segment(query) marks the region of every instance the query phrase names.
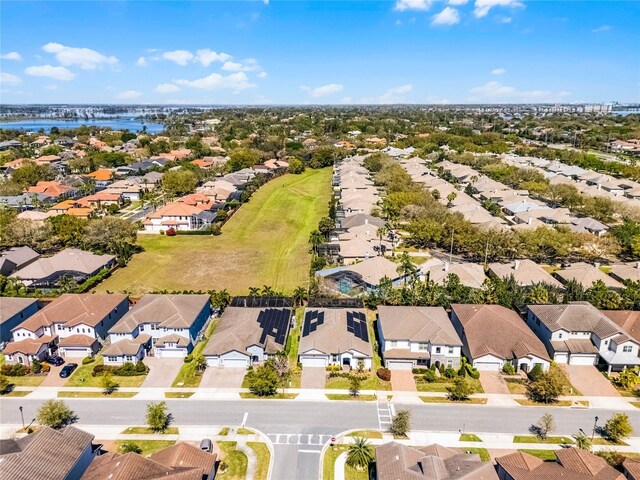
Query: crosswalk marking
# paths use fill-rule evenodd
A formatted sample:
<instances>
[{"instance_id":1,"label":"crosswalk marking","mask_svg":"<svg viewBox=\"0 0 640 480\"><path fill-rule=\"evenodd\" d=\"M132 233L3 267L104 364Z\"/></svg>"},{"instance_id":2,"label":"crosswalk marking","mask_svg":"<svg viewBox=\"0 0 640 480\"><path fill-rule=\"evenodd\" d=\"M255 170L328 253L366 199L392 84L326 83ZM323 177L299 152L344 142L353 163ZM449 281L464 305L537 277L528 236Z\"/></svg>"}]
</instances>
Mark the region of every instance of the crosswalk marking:
<instances>
[{"instance_id":1,"label":"crosswalk marking","mask_svg":"<svg viewBox=\"0 0 640 480\"><path fill-rule=\"evenodd\" d=\"M303 434L281 433L277 434L266 434L272 441L274 445L297 445L320 446L324 445L331 437L331 435L315 434Z\"/></svg>"},{"instance_id":2,"label":"crosswalk marking","mask_svg":"<svg viewBox=\"0 0 640 480\"><path fill-rule=\"evenodd\" d=\"M391 423L393 405L387 402L382 402L378 401L377 404L377 412L380 430L386 430L390 427Z\"/></svg>"}]
</instances>

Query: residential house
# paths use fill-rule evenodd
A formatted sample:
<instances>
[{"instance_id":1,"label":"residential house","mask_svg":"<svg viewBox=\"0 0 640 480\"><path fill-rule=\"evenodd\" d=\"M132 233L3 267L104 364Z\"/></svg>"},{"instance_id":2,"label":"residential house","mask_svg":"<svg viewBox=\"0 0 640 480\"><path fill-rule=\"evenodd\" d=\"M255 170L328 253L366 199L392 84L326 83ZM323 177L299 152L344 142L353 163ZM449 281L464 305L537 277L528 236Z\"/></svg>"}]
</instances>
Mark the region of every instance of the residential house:
<instances>
[{"instance_id":1,"label":"residential house","mask_svg":"<svg viewBox=\"0 0 640 480\"><path fill-rule=\"evenodd\" d=\"M600 236L604 235L609 229L608 226L592 218L588 217L575 217L570 220L569 228L574 231L580 233L591 233Z\"/></svg>"},{"instance_id":2,"label":"residential house","mask_svg":"<svg viewBox=\"0 0 640 480\"><path fill-rule=\"evenodd\" d=\"M450 275L456 275L462 285L472 288L478 289L482 288L486 278L482 265L471 263L455 263L451 264L448 262L431 262L433 263L427 270L430 280L441 286L446 282Z\"/></svg>"},{"instance_id":3,"label":"residential house","mask_svg":"<svg viewBox=\"0 0 640 480\"><path fill-rule=\"evenodd\" d=\"M105 365L110 365L114 366L121 365L125 363L136 363L142 360L151 350L151 346L152 340L149 334L140 333L135 338L131 339L126 338L110 344L103 348L102 353Z\"/></svg>"},{"instance_id":4,"label":"residential house","mask_svg":"<svg viewBox=\"0 0 640 480\"><path fill-rule=\"evenodd\" d=\"M43 194L55 198L59 200L67 198L76 198L81 195L81 190L77 188L63 184L57 181L38 181L36 185L28 188L27 193Z\"/></svg>"},{"instance_id":5,"label":"residential house","mask_svg":"<svg viewBox=\"0 0 640 480\"><path fill-rule=\"evenodd\" d=\"M479 370L501 371L505 363L511 363L517 370L530 371L536 364L546 371L550 365L550 359L543 343L519 316L514 311L498 305L451 304L451 319L455 329L463 344L463 355Z\"/></svg>"},{"instance_id":6,"label":"residential house","mask_svg":"<svg viewBox=\"0 0 640 480\"><path fill-rule=\"evenodd\" d=\"M257 308L232 306L226 308L219 320L214 334L209 340L203 352L209 366L233 367L245 368L256 363L262 362L285 348L291 322L292 308Z\"/></svg>"},{"instance_id":7,"label":"residential house","mask_svg":"<svg viewBox=\"0 0 640 480\"><path fill-rule=\"evenodd\" d=\"M337 365L345 367L371 369L373 354L366 315L366 311L362 308L315 308L307 307L305 311L298 352L299 360L303 367L325 367L329 365Z\"/></svg>"},{"instance_id":8,"label":"residential house","mask_svg":"<svg viewBox=\"0 0 640 480\"><path fill-rule=\"evenodd\" d=\"M209 210L201 205L191 205L188 203L178 201L169 203L155 211L148 214L143 223L145 233L159 233L170 228L177 230L200 230L210 225L216 219L216 213Z\"/></svg>"},{"instance_id":9,"label":"residential house","mask_svg":"<svg viewBox=\"0 0 640 480\"><path fill-rule=\"evenodd\" d=\"M81 207L87 207L96 210L100 210L114 204L119 208L125 205L125 200L121 192L101 191L78 199L77 202Z\"/></svg>"},{"instance_id":10,"label":"residential house","mask_svg":"<svg viewBox=\"0 0 640 480\"><path fill-rule=\"evenodd\" d=\"M367 292L377 289L380 282L385 277L389 279L393 286L399 286L406 280L404 275L398 271L398 264L387 259L381 256L374 256L374 257L351 265L338 267L316 271L316 276L323 278L323 285L330 290L336 291L345 294L354 291L362 291Z\"/></svg>"},{"instance_id":11,"label":"residential house","mask_svg":"<svg viewBox=\"0 0 640 480\"><path fill-rule=\"evenodd\" d=\"M616 280L623 283L623 282L628 281L636 282L640 281L640 262L637 262L633 264L617 264L611 265L610 275Z\"/></svg>"},{"instance_id":12,"label":"residential house","mask_svg":"<svg viewBox=\"0 0 640 480\"><path fill-rule=\"evenodd\" d=\"M96 188L100 189L104 188L112 182L114 177L114 172L106 168L101 168L97 170L88 174L87 173L87 177L92 178L95 182Z\"/></svg>"},{"instance_id":13,"label":"residential house","mask_svg":"<svg viewBox=\"0 0 640 480\"><path fill-rule=\"evenodd\" d=\"M0 275L7 276L19 269L23 268L38 259L39 254L29 247L27 246L22 246L18 247L13 247L3 251L0 254Z\"/></svg>"},{"instance_id":14,"label":"residential house","mask_svg":"<svg viewBox=\"0 0 640 480\"><path fill-rule=\"evenodd\" d=\"M623 468L626 480L640 480L640 460L633 458L626 458L623 462Z\"/></svg>"},{"instance_id":15,"label":"residential house","mask_svg":"<svg viewBox=\"0 0 640 480\"><path fill-rule=\"evenodd\" d=\"M608 288L619 291L625 286L599 269L599 264L592 265L582 262L576 262L570 266L554 272L554 275L560 279L565 284L572 279L582 286L585 290L592 287L595 282L602 281Z\"/></svg>"},{"instance_id":16,"label":"residential house","mask_svg":"<svg viewBox=\"0 0 640 480\"><path fill-rule=\"evenodd\" d=\"M43 362L47 356L49 356L57 350L57 336L43 335L37 338L26 338L22 340L9 342L4 348L2 352L5 356L7 363L15 363L30 366L36 361Z\"/></svg>"},{"instance_id":17,"label":"residential house","mask_svg":"<svg viewBox=\"0 0 640 480\"><path fill-rule=\"evenodd\" d=\"M123 340L133 342L141 333L151 336L154 355L158 357L186 357L192 350L207 321L211 316L211 307L209 295L149 294L143 296L120 321L109 330L109 335L112 347Z\"/></svg>"},{"instance_id":18,"label":"residential house","mask_svg":"<svg viewBox=\"0 0 640 480\"><path fill-rule=\"evenodd\" d=\"M94 435L72 426L67 426L58 431L46 426L42 426L29 435L13 439L0 440L0 478L9 480L33 480L37 479L56 480L80 480L94 459L99 454L100 446L93 444Z\"/></svg>"},{"instance_id":19,"label":"residential house","mask_svg":"<svg viewBox=\"0 0 640 480\"><path fill-rule=\"evenodd\" d=\"M20 211L25 211L37 208L42 205L50 205L56 203L58 197L51 196L47 194L39 193L22 193L24 194L13 196L0 196L0 204Z\"/></svg>"},{"instance_id":20,"label":"residential house","mask_svg":"<svg viewBox=\"0 0 640 480\"><path fill-rule=\"evenodd\" d=\"M93 355L97 352L100 346L106 339L108 330L127 312L129 306L127 296L122 294L63 294L21 323L12 330L14 342L18 342L27 338L37 339L43 336L54 336L58 345L59 352L62 356L79 358Z\"/></svg>"},{"instance_id":21,"label":"residential house","mask_svg":"<svg viewBox=\"0 0 640 480\"><path fill-rule=\"evenodd\" d=\"M550 354L555 362L576 365L593 365L599 363L606 364L608 372L617 371L640 364L640 343L632 338L628 333L588 302L572 302L568 304L556 305L528 305L527 323L545 343Z\"/></svg>"},{"instance_id":22,"label":"residential house","mask_svg":"<svg viewBox=\"0 0 640 480\"><path fill-rule=\"evenodd\" d=\"M88 219L92 216L94 212L93 208L86 206L82 206L78 200L67 199L52 206L50 210L52 212L56 215L68 215L80 218Z\"/></svg>"},{"instance_id":23,"label":"residential house","mask_svg":"<svg viewBox=\"0 0 640 480\"><path fill-rule=\"evenodd\" d=\"M601 310L601 313L605 315L637 342L640 342L640 311L636 310L635 311L629 310Z\"/></svg>"},{"instance_id":24,"label":"residential house","mask_svg":"<svg viewBox=\"0 0 640 480\"><path fill-rule=\"evenodd\" d=\"M12 148L20 148L22 147L22 143L20 141L16 140L10 140L8 141L4 141L0 142L0 151L4 151L9 149Z\"/></svg>"},{"instance_id":25,"label":"residential house","mask_svg":"<svg viewBox=\"0 0 640 480\"><path fill-rule=\"evenodd\" d=\"M546 461L524 452L519 451L505 456L496 458L498 476L500 480L563 479L572 480L624 480L623 474L612 467L602 458L588 451L578 449L573 447L560 449L555 451L556 461Z\"/></svg>"},{"instance_id":26,"label":"residential house","mask_svg":"<svg viewBox=\"0 0 640 480\"><path fill-rule=\"evenodd\" d=\"M337 222L336 228L342 230L347 230L351 228L363 225L369 225L375 229L385 226L385 221L378 217L374 217L370 215L362 213L351 215L341 219Z\"/></svg>"},{"instance_id":27,"label":"residential house","mask_svg":"<svg viewBox=\"0 0 640 480\"><path fill-rule=\"evenodd\" d=\"M424 447L415 447L392 441L375 447L376 467L376 480L499 480L492 462L482 462L478 454L469 454L457 449L449 448L434 444Z\"/></svg>"},{"instance_id":28,"label":"residential house","mask_svg":"<svg viewBox=\"0 0 640 480\"><path fill-rule=\"evenodd\" d=\"M393 370L410 370L416 366L430 367L432 365L459 368L461 355L462 342L456 332L444 308L440 307L388 306L380 305L377 310L378 321L377 326L380 346L385 366Z\"/></svg>"},{"instance_id":29,"label":"residential house","mask_svg":"<svg viewBox=\"0 0 640 480\"><path fill-rule=\"evenodd\" d=\"M525 287L533 286L539 284L545 284L560 289L564 288L562 284L536 263L528 259L516 260L511 263L493 263L489 265L488 272L490 276L506 280L512 276L518 285Z\"/></svg>"},{"instance_id":30,"label":"residential house","mask_svg":"<svg viewBox=\"0 0 640 480\"><path fill-rule=\"evenodd\" d=\"M68 248L49 257L42 257L9 276L20 279L25 285L34 288L52 288L59 284L62 279L69 279L79 283L96 274L102 270L111 268L115 263L115 257L111 255L97 255L83 250Z\"/></svg>"},{"instance_id":31,"label":"residential house","mask_svg":"<svg viewBox=\"0 0 640 480\"><path fill-rule=\"evenodd\" d=\"M178 442L154 453L147 457L137 453L131 452L123 454L112 452L101 455L94 460L80 480L213 480L216 473L217 454L206 452L195 446L184 442Z\"/></svg>"},{"instance_id":32,"label":"residential house","mask_svg":"<svg viewBox=\"0 0 640 480\"><path fill-rule=\"evenodd\" d=\"M0 297L0 343L8 342L13 338L12 334L12 330L29 317L38 311L40 305L37 299L16 297Z\"/></svg>"},{"instance_id":33,"label":"residential house","mask_svg":"<svg viewBox=\"0 0 640 480\"><path fill-rule=\"evenodd\" d=\"M36 223L41 227L48 218L56 215L56 213L51 211L43 212L32 210L27 210L18 214L16 218L23 219L32 221Z\"/></svg>"},{"instance_id":34,"label":"residential house","mask_svg":"<svg viewBox=\"0 0 640 480\"><path fill-rule=\"evenodd\" d=\"M106 190L108 191L121 193L124 199L131 201L139 201L142 195L144 190L138 177L130 177L130 178L119 180L107 185Z\"/></svg>"}]
</instances>

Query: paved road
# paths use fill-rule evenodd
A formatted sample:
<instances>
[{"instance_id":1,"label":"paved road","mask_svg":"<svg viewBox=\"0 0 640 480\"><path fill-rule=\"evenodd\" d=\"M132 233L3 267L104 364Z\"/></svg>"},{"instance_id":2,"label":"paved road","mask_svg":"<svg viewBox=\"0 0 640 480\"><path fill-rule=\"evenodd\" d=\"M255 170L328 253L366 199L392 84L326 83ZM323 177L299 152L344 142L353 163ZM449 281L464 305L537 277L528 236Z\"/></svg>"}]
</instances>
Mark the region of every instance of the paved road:
<instances>
[{"instance_id":1,"label":"paved road","mask_svg":"<svg viewBox=\"0 0 640 480\"><path fill-rule=\"evenodd\" d=\"M380 426L376 403L338 402L295 402L283 400L202 401L190 400L168 400L167 404L176 425L241 425L244 414L248 413L246 425L268 434L274 444L275 453L273 479L318 480L319 451L330 435L349 429L376 429ZM396 404L394 409L408 408L412 413L412 427L417 430L452 431L463 429L467 432L526 433L530 425L536 422L544 412L549 411L555 416L557 434L572 434L583 428L587 433L591 431L595 414L600 417L600 425L613 413L608 410L554 408L457 405L436 405L432 404L404 406ZM107 401L98 399L68 399L67 403L79 417L79 424L98 425L112 424L129 425L144 425L146 400L116 399ZM5 424L20 424L19 406L24 406L25 420L30 421L42 401L23 398L5 398L0 401L0 423ZM640 433L640 411L628 413L635 431Z\"/></svg>"}]
</instances>

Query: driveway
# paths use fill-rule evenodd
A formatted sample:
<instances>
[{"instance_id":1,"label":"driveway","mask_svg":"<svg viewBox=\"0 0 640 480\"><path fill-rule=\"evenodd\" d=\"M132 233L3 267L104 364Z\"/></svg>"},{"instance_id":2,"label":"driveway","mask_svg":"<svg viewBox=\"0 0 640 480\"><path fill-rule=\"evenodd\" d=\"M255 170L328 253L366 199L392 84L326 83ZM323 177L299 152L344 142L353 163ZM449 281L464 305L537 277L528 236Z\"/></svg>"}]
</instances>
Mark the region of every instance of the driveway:
<instances>
[{"instance_id":1,"label":"driveway","mask_svg":"<svg viewBox=\"0 0 640 480\"><path fill-rule=\"evenodd\" d=\"M500 372L488 371L480 371L480 377L479 379L482 387L485 393L492 394L508 394L510 393L507 385Z\"/></svg>"},{"instance_id":2,"label":"driveway","mask_svg":"<svg viewBox=\"0 0 640 480\"><path fill-rule=\"evenodd\" d=\"M416 392L417 390L412 371L408 370L391 370L391 385L393 391L403 391Z\"/></svg>"},{"instance_id":3,"label":"driveway","mask_svg":"<svg viewBox=\"0 0 640 480\"><path fill-rule=\"evenodd\" d=\"M173 382L178 374L180 369L184 362L183 358L167 358L147 357L142 361L151 369L140 387L144 388L167 388L171 387Z\"/></svg>"},{"instance_id":4,"label":"driveway","mask_svg":"<svg viewBox=\"0 0 640 480\"><path fill-rule=\"evenodd\" d=\"M326 377L327 373L325 367L303 367L301 377L301 388L306 389L325 389Z\"/></svg>"},{"instance_id":5,"label":"driveway","mask_svg":"<svg viewBox=\"0 0 640 480\"><path fill-rule=\"evenodd\" d=\"M201 388L232 388L239 389L242 387L243 379L247 372L248 371L244 368L207 367L203 374L200 385Z\"/></svg>"},{"instance_id":6,"label":"driveway","mask_svg":"<svg viewBox=\"0 0 640 480\"><path fill-rule=\"evenodd\" d=\"M571 384L584 396L601 396L620 397L620 395L613 385L599 372L595 366L563 365L561 366L567 375Z\"/></svg>"},{"instance_id":7,"label":"driveway","mask_svg":"<svg viewBox=\"0 0 640 480\"><path fill-rule=\"evenodd\" d=\"M76 363L80 366L82 358L76 359L65 360L64 364L60 366L49 365L51 369L47 376L40 385L44 387L59 387L64 386L68 379L69 378L60 378L59 374L62 368L66 365L70 363Z\"/></svg>"}]
</instances>

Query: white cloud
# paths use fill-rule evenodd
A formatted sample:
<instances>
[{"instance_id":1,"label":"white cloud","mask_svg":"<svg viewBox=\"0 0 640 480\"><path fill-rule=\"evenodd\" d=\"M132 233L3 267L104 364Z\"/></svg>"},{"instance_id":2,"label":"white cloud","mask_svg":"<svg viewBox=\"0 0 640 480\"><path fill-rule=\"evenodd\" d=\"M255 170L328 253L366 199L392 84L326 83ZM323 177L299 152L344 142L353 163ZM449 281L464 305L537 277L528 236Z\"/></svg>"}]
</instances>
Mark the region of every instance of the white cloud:
<instances>
[{"instance_id":1,"label":"white cloud","mask_svg":"<svg viewBox=\"0 0 640 480\"><path fill-rule=\"evenodd\" d=\"M201 89L230 89L237 91L255 87L255 85L251 83L244 72L238 72L225 76L217 73L213 73L206 77L194 80L179 79L172 81L180 85Z\"/></svg>"},{"instance_id":2,"label":"white cloud","mask_svg":"<svg viewBox=\"0 0 640 480\"><path fill-rule=\"evenodd\" d=\"M45 77L53 78L58 80L69 81L75 79L75 74L68 70L67 68L59 66L44 65L40 66L32 66L25 69L25 73L30 76Z\"/></svg>"},{"instance_id":3,"label":"white cloud","mask_svg":"<svg viewBox=\"0 0 640 480\"><path fill-rule=\"evenodd\" d=\"M231 56L225 53L218 53L209 49L198 49L193 60L200 63L204 66L208 66L212 63L217 61L224 62L232 58Z\"/></svg>"},{"instance_id":4,"label":"white cloud","mask_svg":"<svg viewBox=\"0 0 640 480\"><path fill-rule=\"evenodd\" d=\"M156 92L165 94L168 93L172 93L180 91L179 87L173 84L169 83L164 83L156 86L155 90Z\"/></svg>"},{"instance_id":5,"label":"white cloud","mask_svg":"<svg viewBox=\"0 0 640 480\"><path fill-rule=\"evenodd\" d=\"M608 25L604 25L593 29L592 32L595 33L602 33L611 30L612 27Z\"/></svg>"},{"instance_id":6,"label":"white cloud","mask_svg":"<svg viewBox=\"0 0 640 480\"><path fill-rule=\"evenodd\" d=\"M392 88L388 90L383 94L377 97L368 97L362 99L362 103L375 104L386 104L405 103L406 99L405 95L413 90L413 85L407 84Z\"/></svg>"},{"instance_id":7,"label":"white cloud","mask_svg":"<svg viewBox=\"0 0 640 480\"><path fill-rule=\"evenodd\" d=\"M266 78L268 76L267 72L263 71L257 74L258 79L259 78Z\"/></svg>"},{"instance_id":8,"label":"white cloud","mask_svg":"<svg viewBox=\"0 0 640 480\"><path fill-rule=\"evenodd\" d=\"M397 0L394 7L395 11L417 10L424 11L429 9L433 0Z\"/></svg>"},{"instance_id":9,"label":"white cloud","mask_svg":"<svg viewBox=\"0 0 640 480\"><path fill-rule=\"evenodd\" d=\"M146 58L143 56L140 56L136 62L136 65L142 67L146 67L148 64Z\"/></svg>"},{"instance_id":10,"label":"white cloud","mask_svg":"<svg viewBox=\"0 0 640 480\"><path fill-rule=\"evenodd\" d=\"M118 63L117 57L104 55L94 50L86 48L80 48L70 47L57 43L49 42L41 48L46 52L54 54L56 58L62 65L66 66L77 65L81 68L87 70L95 69L104 65L114 65Z\"/></svg>"},{"instance_id":11,"label":"white cloud","mask_svg":"<svg viewBox=\"0 0 640 480\"><path fill-rule=\"evenodd\" d=\"M18 61L22 60L20 53L16 52L8 52L8 53L0 55L0 59L7 60L14 60Z\"/></svg>"},{"instance_id":12,"label":"white cloud","mask_svg":"<svg viewBox=\"0 0 640 480\"><path fill-rule=\"evenodd\" d=\"M21 79L17 76L9 73L3 72L1 73L0 74L0 83L6 85L16 85L21 83Z\"/></svg>"},{"instance_id":13,"label":"white cloud","mask_svg":"<svg viewBox=\"0 0 640 480\"><path fill-rule=\"evenodd\" d=\"M504 68L496 68L491 71L492 76L493 75L502 75L506 73L506 69Z\"/></svg>"},{"instance_id":14,"label":"white cloud","mask_svg":"<svg viewBox=\"0 0 640 480\"><path fill-rule=\"evenodd\" d=\"M114 96L115 99L120 99L124 100L133 99L140 97L142 94L141 92L134 90L127 90L119 93Z\"/></svg>"},{"instance_id":15,"label":"white cloud","mask_svg":"<svg viewBox=\"0 0 640 480\"><path fill-rule=\"evenodd\" d=\"M189 51L185 50L176 50L174 51L168 51L163 53L162 56L166 59L172 61L181 66L186 66L190 60L194 59L194 55Z\"/></svg>"},{"instance_id":16,"label":"white cloud","mask_svg":"<svg viewBox=\"0 0 640 480\"><path fill-rule=\"evenodd\" d=\"M313 88L305 86L301 86L301 90L302 89L308 92L311 97L316 98L335 94L340 92L344 89L343 85L335 83L329 84Z\"/></svg>"},{"instance_id":17,"label":"white cloud","mask_svg":"<svg viewBox=\"0 0 640 480\"><path fill-rule=\"evenodd\" d=\"M507 16L500 18L500 23L508 24L512 22L512 18Z\"/></svg>"},{"instance_id":18,"label":"white cloud","mask_svg":"<svg viewBox=\"0 0 640 480\"><path fill-rule=\"evenodd\" d=\"M458 12L455 8L449 7L445 7L441 12L433 16L431 24L434 25L454 25L460 23L460 17Z\"/></svg>"},{"instance_id":19,"label":"white cloud","mask_svg":"<svg viewBox=\"0 0 640 480\"><path fill-rule=\"evenodd\" d=\"M448 3L451 5L455 5L457 6L464 5L469 2L467 1L469 0L448 0Z\"/></svg>"},{"instance_id":20,"label":"white cloud","mask_svg":"<svg viewBox=\"0 0 640 480\"><path fill-rule=\"evenodd\" d=\"M260 67L258 63L255 59L250 58L241 62L237 62L227 61L222 65L221 69L226 71L239 72L248 72L260 70Z\"/></svg>"},{"instance_id":21,"label":"white cloud","mask_svg":"<svg viewBox=\"0 0 640 480\"><path fill-rule=\"evenodd\" d=\"M492 8L497 6L508 7L523 7L524 5L518 0L475 0L475 5L474 14L477 18L481 18L487 15Z\"/></svg>"},{"instance_id":22,"label":"white cloud","mask_svg":"<svg viewBox=\"0 0 640 480\"><path fill-rule=\"evenodd\" d=\"M570 96L570 92L563 91L555 93L547 90L527 90L523 91L511 86L504 85L496 81L491 81L483 85L471 89L470 92L472 94L471 101L506 102L506 101L519 102L532 102L555 101L565 97Z\"/></svg>"}]
</instances>

